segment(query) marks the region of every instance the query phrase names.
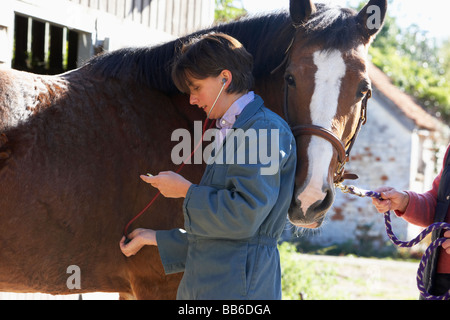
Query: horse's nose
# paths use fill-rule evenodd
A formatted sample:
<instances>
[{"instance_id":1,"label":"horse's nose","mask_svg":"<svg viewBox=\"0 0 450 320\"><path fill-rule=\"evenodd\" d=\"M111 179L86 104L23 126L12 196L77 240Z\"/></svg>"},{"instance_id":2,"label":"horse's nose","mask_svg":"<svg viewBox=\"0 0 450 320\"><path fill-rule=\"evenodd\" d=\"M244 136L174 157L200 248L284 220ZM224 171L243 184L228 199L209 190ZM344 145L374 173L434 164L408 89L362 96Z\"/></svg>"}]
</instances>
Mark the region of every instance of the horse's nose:
<instances>
[{"instance_id":1,"label":"horse's nose","mask_svg":"<svg viewBox=\"0 0 450 320\"><path fill-rule=\"evenodd\" d=\"M329 187L323 189L323 192L327 195L320 201L318 201L311 206L309 210L309 215L314 216L313 220L316 221L323 221L324 218L326 214L331 207L334 201L334 197L335 193L334 190Z\"/></svg>"},{"instance_id":2,"label":"horse's nose","mask_svg":"<svg viewBox=\"0 0 450 320\"><path fill-rule=\"evenodd\" d=\"M295 197L290 209L291 222L293 220L300 221L301 226L311 227L314 228L319 227L322 223L327 212L332 205L334 201L334 197L335 193L333 188L328 185L322 187L319 192L314 193L321 196L316 197L305 197L304 193L302 198L300 195ZM311 196L314 192L311 190L303 190L303 193L307 192Z\"/></svg>"}]
</instances>

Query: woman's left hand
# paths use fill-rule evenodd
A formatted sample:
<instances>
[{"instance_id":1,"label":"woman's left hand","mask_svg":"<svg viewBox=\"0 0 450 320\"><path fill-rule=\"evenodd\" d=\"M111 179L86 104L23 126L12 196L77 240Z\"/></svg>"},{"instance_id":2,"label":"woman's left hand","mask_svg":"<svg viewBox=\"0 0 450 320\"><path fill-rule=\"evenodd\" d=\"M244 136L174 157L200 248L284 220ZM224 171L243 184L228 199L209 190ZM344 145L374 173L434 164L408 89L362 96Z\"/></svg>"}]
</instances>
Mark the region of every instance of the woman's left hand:
<instances>
[{"instance_id":1,"label":"woman's left hand","mask_svg":"<svg viewBox=\"0 0 450 320\"><path fill-rule=\"evenodd\" d=\"M446 251L447 254L450 254L450 235L450 231L446 231L444 234L445 237L448 238L449 238L449 240L445 241L442 245L442 246Z\"/></svg>"},{"instance_id":2,"label":"woman's left hand","mask_svg":"<svg viewBox=\"0 0 450 320\"><path fill-rule=\"evenodd\" d=\"M143 247L147 245L157 246L156 235L156 231L149 229L144 229L140 228L135 230L128 235L130 242L125 244L126 239L124 235L120 241L120 248L123 254L128 257L132 256L138 253L141 249Z\"/></svg>"},{"instance_id":3,"label":"woman's left hand","mask_svg":"<svg viewBox=\"0 0 450 320\"><path fill-rule=\"evenodd\" d=\"M180 175L171 171L167 171L159 173L159 175L151 177L146 175L141 175L140 178L145 182L150 184L161 192L162 195L168 198L185 198L188 190L188 189L193 184Z\"/></svg>"}]
</instances>

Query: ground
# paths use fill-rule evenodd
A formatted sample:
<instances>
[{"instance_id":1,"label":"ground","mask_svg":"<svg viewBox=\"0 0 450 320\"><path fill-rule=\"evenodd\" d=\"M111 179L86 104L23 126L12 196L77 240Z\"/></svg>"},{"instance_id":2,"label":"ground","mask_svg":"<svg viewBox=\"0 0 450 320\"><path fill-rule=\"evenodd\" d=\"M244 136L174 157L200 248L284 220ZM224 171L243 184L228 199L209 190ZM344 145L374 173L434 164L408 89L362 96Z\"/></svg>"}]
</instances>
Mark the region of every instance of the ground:
<instances>
[{"instance_id":1,"label":"ground","mask_svg":"<svg viewBox=\"0 0 450 320\"><path fill-rule=\"evenodd\" d=\"M310 255L302 254L301 259L305 261L318 262L321 266L332 265L334 270L334 278L331 285L326 291L333 292L330 297L335 299L364 300L418 300L419 294L417 287L416 277L418 266L418 262L406 262L386 260L351 257L341 257ZM327 299L327 295L323 298Z\"/></svg>"}]
</instances>

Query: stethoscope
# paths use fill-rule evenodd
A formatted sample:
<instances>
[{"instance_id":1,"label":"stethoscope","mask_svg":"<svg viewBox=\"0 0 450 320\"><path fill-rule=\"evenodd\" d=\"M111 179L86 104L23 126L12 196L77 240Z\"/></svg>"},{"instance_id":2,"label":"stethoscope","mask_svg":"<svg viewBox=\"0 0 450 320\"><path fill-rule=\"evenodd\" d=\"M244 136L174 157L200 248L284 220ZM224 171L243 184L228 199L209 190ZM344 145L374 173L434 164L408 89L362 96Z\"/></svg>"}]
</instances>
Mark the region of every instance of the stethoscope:
<instances>
[{"instance_id":1,"label":"stethoscope","mask_svg":"<svg viewBox=\"0 0 450 320\"><path fill-rule=\"evenodd\" d=\"M191 154L186 160L190 159L194 154L196 151L200 146L203 140L203 137L207 128L207 126L208 120L212 120L209 117L211 113L215 107L226 85L227 81L224 77L222 80L223 85L218 94L213 105L208 114L203 127L203 132L201 141L199 143ZM160 195L162 193L158 192L154 197L143 210L132 219L131 219L125 227L123 231L123 235L125 236L125 242L123 243L127 244L132 240L128 238L128 230L132 223L136 220L144 213L148 210ZM185 165L186 161L177 169L176 173L179 173ZM213 122L210 125L210 129L212 126Z\"/></svg>"},{"instance_id":2,"label":"stethoscope","mask_svg":"<svg viewBox=\"0 0 450 320\"><path fill-rule=\"evenodd\" d=\"M216 98L214 103L207 116L207 119L211 120L210 117L211 112L212 112L216 105L221 95L222 94L227 82L228 81L224 78L223 77L222 82L223 84L221 90L220 89L219 93Z\"/></svg>"}]
</instances>

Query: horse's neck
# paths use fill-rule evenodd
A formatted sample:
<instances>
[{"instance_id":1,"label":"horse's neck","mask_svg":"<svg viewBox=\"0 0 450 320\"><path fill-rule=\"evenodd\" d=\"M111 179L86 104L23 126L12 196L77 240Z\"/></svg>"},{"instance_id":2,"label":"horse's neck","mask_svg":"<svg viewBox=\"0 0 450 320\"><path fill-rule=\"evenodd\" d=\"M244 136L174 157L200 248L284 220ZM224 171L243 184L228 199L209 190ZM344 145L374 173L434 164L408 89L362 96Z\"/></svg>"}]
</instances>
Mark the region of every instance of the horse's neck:
<instances>
[{"instance_id":1,"label":"horse's neck","mask_svg":"<svg viewBox=\"0 0 450 320\"><path fill-rule=\"evenodd\" d=\"M283 79L284 69L281 68L273 74L272 73L279 65L283 63L287 49L291 43L295 33L295 29L292 26L288 18L284 23L277 25L279 33L272 31L271 35L268 34L268 27L272 28L276 24L268 25L264 28L255 27L252 23L258 23L258 21L243 23L235 23L220 25L208 31L222 32L234 37L241 42L246 49L251 53L254 58L255 92L263 98L267 107L282 116L284 98L283 91L284 80Z\"/></svg>"},{"instance_id":2,"label":"horse's neck","mask_svg":"<svg viewBox=\"0 0 450 320\"><path fill-rule=\"evenodd\" d=\"M254 61L254 73L256 77L268 76L272 70L279 66L284 59L287 49L292 41L296 31L288 15L281 13L280 14L258 18L250 19L216 26L210 30L204 32L212 31L225 33L235 38L242 43L245 48L253 55Z\"/></svg>"},{"instance_id":3,"label":"horse's neck","mask_svg":"<svg viewBox=\"0 0 450 320\"><path fill-rule=\"evenodd\" d=\"M284 84L282 71L278 73L270 76L256 79L255 86L255 93L259 95L263 98L266 107L283 117L283 105L284 101L283 86Z\"/></svg>"}]
</instances>

